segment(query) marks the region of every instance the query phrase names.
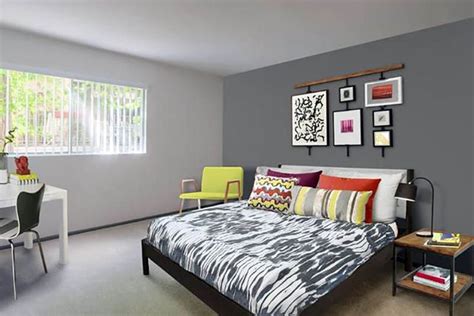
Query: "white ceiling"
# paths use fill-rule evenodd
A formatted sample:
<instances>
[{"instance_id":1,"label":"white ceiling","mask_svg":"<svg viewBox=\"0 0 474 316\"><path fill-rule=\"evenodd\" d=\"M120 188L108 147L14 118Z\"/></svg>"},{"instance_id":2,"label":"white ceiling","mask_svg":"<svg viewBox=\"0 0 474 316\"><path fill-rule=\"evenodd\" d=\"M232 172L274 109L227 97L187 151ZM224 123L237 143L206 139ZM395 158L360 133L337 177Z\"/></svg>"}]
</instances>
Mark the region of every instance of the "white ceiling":
<instances>
[{"instance_id":1,"label":"white ceiling","mask_svg":"<svg viewBox=\"0 0 474 316\"><path fill-rule=\"evenodd\" d=\"M321 53L451 22L474 16L474 0L318 0L310 1L288 0L178 0L158 1L82 0L0 0L0 24L118 52L197 69L220 75L228 75Z\"/></svg>"}]
</instances>

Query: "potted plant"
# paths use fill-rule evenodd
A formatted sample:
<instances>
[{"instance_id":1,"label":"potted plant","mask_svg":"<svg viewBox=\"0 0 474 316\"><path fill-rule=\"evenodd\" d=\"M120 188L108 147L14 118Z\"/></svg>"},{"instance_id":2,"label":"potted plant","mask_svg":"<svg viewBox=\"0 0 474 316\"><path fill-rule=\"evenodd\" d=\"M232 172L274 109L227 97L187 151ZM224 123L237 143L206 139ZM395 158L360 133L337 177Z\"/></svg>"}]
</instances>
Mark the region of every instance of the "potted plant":
<instances>
[{"instance_id":1,"label":"potted plant","mask_svg":"<svg viewBox=\"0 0 474 316\"><path fill-rule=\"evenodd\" d=\"M7 154L6 149L7 145L13 142L15 138L14 134L16 130L16 127L10 130L9 130L7 134L4 138L0 139L2 143L2 145L0 149L0 184L4 184L8 183L7 161L7 157L8 153Z\"/></svg>"}]
</instances>

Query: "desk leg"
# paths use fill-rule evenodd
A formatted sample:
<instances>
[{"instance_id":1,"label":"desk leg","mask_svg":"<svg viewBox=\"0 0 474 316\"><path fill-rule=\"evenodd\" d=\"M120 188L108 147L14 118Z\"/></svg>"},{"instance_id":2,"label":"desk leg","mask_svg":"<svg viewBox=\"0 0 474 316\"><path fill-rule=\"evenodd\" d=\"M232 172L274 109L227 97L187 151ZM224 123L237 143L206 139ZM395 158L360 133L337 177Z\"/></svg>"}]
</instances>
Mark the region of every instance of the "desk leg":
<instances>
[{"instance_id":1,"label":"desk leg","mask_svg":"<svg viewBox=\"0 0 474 316\"><path fill-rule=\"evenodd\" d=\"M68 258L68 199L67 194L66 192L62 200L62 213L59 232L59 237L60 249L59 260L60 264L67 264Z\"/></svg>"},{"instance_id":2,"label":"desk leg","mask_svg":"<svg viewBox=\"0 0 474 316\"><path fill-rule=\"evenodd\" d=\"M24 248L28 249L32 249L33 247L33 233L29 232L25 232L24 235Z\"/></svg>"}]
</instances>

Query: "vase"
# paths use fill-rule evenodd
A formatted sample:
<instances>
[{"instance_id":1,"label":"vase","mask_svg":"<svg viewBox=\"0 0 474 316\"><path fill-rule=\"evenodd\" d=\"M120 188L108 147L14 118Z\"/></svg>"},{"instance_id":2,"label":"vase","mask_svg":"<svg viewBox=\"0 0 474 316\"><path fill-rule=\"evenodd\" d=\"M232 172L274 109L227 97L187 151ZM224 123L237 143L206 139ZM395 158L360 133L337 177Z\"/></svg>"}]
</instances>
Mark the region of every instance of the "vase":
<instances>
[{"instance_id":1,"label":"vase","mask_svg":"<svg viewBox=\"0 0 474 316\"><path fill-rule=\"evenodd\" d=\"M6 154L0 154L0 184L7 184L8 182L8 167L7 162L8 162Z\"/></svg>"}]
</instances>

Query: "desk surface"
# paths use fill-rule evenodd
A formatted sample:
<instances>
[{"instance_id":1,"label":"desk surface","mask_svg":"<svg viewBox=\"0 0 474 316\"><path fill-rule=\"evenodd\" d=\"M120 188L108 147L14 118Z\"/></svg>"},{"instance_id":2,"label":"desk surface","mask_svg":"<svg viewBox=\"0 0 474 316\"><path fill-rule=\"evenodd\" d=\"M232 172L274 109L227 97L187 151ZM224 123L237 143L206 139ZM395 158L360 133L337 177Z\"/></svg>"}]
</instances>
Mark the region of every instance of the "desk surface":
<instances>
[{"instance_id":1,"label":"desk surface","mask_svg":"<svg viewBox=\"0 0 474 316\"><path fill-rule=\"evenodd\" d=\"M0 184L0 207L8 207L15 206L17 197L20 192L36 192L40 188L42 184L26 185L18 185L8 183L10 184ZM48 185L46 185L43 201L49 201L63 198L64 194L67 194L67 190Z\"/></svg>"}]
</instances>

